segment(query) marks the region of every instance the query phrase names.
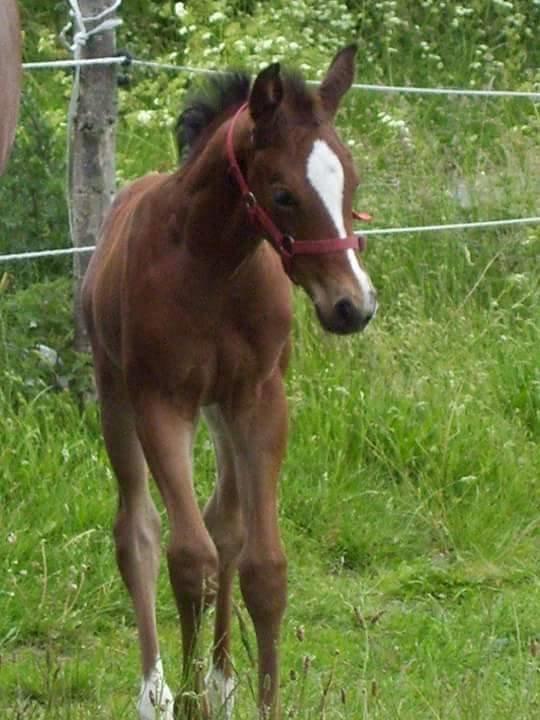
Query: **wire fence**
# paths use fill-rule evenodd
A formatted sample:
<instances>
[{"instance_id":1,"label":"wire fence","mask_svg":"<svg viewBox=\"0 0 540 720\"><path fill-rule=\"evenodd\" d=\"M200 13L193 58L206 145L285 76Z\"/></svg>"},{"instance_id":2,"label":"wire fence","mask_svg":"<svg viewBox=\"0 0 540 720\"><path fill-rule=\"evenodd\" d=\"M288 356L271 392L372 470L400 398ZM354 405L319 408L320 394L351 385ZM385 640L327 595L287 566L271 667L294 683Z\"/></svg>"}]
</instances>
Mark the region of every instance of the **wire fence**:
<instances>
[{"instance_id":1,"label":"wire fence","mask_svg":"<svg viewBox=\"0 0 540 720\"><path fill-rule=\"evenodd\" d=\"M73 45L67 45L75 54L74 59L65 59L22 63L25 71L44 70L80 69L84 67L121 65L127 67L147 68L161 71L208 75L223 74L223 71L206 68L160 62L133 57L129 54L91 59L80 59L76 51L85 41L84 33L75 36ZM356 90L383 93L452 96L492 98L524 98L535 102L540 100L540 92L532 91L461 88L426 87L355 83L351 87ZM379 236L395 234L408 234L426 232L444 232L460 230L495 228L509 226L536 224L540 222L540 215L530 217L431 225L373 229L365 230L361 234L367 236ZM14 261L71 255L92 252L96 246L86 246L13 253L0 255L0 263ZM318 84L318 81L312 80L308 84ZM70 0L72 5L76 5L76 0Z\"/></svg>"},{"instance_id":2,"label":"wire fence","mask_svg":"<svg viewBox=\"0 0 540 720\"><path fill-rule=\"evenodd\" d=\"M183 72L193 74L211 75L216 74L224 74L224 71L178 64L173 64L137 58L128 55L114 56L94 59L55 60L23 63L23 68L27 70L48 69L64 69L104 65L119 65L150 68L165 71ZM502 90L466 88L425 87L409 86L400 86L377 84L354 83L351 89L386 93L461 96L492 98L525 98L535 101L540 101L540 91ZM308 84L317 85L318 80L308 80Z\"/></svg>"},{"instance_id":3,"label":"wire fence","mask_svg":"<svg viewBox=\"0 0 540 720\"><path fill-rule=\"evenodd\" d=\"M528 225L540 223L540 216L532 216L530 217L462 223L438 224L432 225L389 228L381 228L361 231L358 235L367 236L377 236L420 233L425 232L435 232L476 229L499 228L507 226ZM62 248L58 249L22 252L0 255L0 263L14 261L90 253L95 250L95 245L90 246Z\"/></svg>"}]
</instances>

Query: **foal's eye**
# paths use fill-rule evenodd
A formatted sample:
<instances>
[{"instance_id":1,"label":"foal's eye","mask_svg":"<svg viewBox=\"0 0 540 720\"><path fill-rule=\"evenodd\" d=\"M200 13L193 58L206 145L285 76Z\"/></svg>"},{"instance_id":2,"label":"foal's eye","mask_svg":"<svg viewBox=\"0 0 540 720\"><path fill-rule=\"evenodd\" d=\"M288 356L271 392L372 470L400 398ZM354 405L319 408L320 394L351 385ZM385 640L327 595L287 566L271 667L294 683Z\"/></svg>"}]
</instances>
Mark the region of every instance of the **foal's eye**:
<instances>
[{"instance_id":1,"label":"foal's eye","mask_svg":"<svg viewBox=\"0 0 540 720\"><path fill-rule=\"evenodd\" d=\"M293 195L289 191L284 189L281 189L274 192L273 196L273 200L276 205L282 208L289 209L294 208L297 204L295 199Z\"/></svg>"}]
</instances>

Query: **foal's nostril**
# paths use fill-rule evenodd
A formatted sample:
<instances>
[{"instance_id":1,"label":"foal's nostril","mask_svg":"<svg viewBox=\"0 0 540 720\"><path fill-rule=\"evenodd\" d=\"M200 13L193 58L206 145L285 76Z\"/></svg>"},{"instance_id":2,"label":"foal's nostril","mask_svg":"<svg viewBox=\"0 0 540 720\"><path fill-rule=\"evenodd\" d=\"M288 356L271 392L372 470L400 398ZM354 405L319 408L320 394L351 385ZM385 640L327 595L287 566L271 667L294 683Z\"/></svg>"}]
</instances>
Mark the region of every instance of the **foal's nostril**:
<instances>
[{"instance_id":1,"label":"foal's nostril","mask_svg":"<svg viewBox=\"0 0 540 720\"><path fill-rule=\"evenodd\" d=\"M358 311L353 303L349 298L343 298L337 302L335 306L335 311L339 318L345 323L350 323L358 315Z\"/></svg>"},{"instance_id":2,"label":"foal's nostril","mask_svg":"<svg viewBox=\"0 0 540 720\"><path fill-rule=\"evenodd\" d=\"M333 322L332 331L342 334L354 333L359 331L366 327L374 313L376 307L366 307L356 304L350 297L343 297L335 303L332 314Z\"/></svg>"}]
</instances>

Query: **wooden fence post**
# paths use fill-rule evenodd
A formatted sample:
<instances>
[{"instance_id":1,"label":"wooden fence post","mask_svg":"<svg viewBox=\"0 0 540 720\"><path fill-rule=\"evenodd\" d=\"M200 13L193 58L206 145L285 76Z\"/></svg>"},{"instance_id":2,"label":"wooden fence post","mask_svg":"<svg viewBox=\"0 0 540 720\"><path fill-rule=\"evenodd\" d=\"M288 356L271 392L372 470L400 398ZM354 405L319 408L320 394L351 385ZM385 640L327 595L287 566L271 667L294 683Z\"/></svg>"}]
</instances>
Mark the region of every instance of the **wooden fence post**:
<instances>
[{"instance_id":1,"label":"wooden fence post","mask_svg":"<svg viewBox=\"0 0 540 720\"><path fill-rule=\"evenodd\" d=\"M73 247L80 247L96 244L103 217L111 203L115 190L115 150L117 103L116 65L82 67L75 71L72 100L70 109L71 121L69 176L70 225ZM89 342L82 316L80 297L81 283L90 258L89 254L75 253L73 262L74 284L74 294L75 350L89 351ZM113 28L90 36L77 54L82 58L95 58L111 56L115 53L115 32ZM98 15L111 5L111 0L78 0L83 19ZM93 24L88 21L87 29L92 30Z\"/></svg>"},{"instance_id":2,"label":"wooden fence post","mask_svg":"<svg viewBox=\"0 0 540 720\"><path fill-rule=\"evenodd\" d=\"M14 138L19 104L21 76L21 35L18 8L15 0L4 0L0 5L0 96L1 100L0 121L0 176L3 172Z\"/></svg>"}]
</instances>

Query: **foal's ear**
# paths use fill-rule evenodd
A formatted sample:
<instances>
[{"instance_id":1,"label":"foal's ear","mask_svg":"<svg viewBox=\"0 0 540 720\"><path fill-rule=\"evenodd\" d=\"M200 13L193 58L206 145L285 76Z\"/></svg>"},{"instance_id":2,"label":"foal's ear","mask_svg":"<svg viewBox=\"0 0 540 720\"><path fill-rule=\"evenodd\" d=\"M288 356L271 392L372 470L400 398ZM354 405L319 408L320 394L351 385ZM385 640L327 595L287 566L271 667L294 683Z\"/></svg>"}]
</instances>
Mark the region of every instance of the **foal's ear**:
<instances>
[{"instance_id":1,"label":"foal's ear","mask_svg":"<svg viewBox=\"0 0 540 720\"><path fill-rule=\"evenodd\" d=\"M252 87L249 99L249 108L251 116L256 124L261 122L265 123L271 120L283 97L283 86L280 74L280 64L275 62L260 72L256 78Z\"/></svg>"},{"instance_id":2,"label":"foal's ear","mask_svg":"<svg viewBox=\"0 0 540 720\"><path fill-rule=\"evenodd\" d=\"M355 69L355 58L357 50L357 44L351 44L343 49L335 56L319 89L319 95L323 108L332 119L336 113L339 105L342 98L349 89L354 81Z\"/></svg>"}]
</instances>

